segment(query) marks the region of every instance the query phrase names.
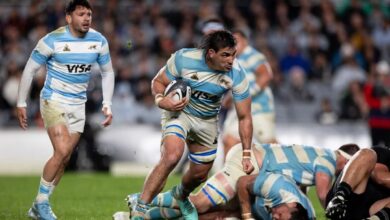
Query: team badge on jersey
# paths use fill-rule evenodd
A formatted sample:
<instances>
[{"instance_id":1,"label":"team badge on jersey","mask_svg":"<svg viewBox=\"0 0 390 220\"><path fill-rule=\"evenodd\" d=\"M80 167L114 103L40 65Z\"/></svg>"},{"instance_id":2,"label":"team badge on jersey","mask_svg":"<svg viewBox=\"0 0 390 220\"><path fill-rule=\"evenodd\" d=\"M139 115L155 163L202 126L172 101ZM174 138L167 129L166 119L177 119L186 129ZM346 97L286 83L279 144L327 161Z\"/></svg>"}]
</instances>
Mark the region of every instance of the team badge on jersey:
<instances>
[{"instance_id":1,"label":"team badge on jersey","mask_svg":"<svg viewBox=\"0 0 390 220\"><path fill-rule=\"evenodd\" d=\"M63 51L71 51L68 45L66 43L63 49Z\"/></svg>"}]
</instances>

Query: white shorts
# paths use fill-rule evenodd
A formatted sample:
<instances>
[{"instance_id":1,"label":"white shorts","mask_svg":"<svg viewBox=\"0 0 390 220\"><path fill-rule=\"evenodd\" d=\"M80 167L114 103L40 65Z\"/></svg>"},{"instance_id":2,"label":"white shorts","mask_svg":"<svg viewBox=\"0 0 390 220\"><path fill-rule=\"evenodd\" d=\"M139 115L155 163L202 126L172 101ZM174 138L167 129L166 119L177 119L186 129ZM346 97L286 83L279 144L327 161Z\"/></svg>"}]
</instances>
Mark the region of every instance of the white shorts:
<instances>
[{"instance_id":1,"label":"white shorts","mask_svg":"<svg viewBox=\"0 0 390 220\"><path fill-rule=\"evenodd\" d=\"M241 176L248 175L243 171L242 162L242 144L237 144L229 151L226 157L226 161L223 168L207 180L200 193L204 193L206 196L214 206L222 204L225 204L233 198L236 194L236 185L238 180ZM251 174L259 174L259 166L256 159L255 155L252 151L251 156L251 160L253 165L255 169ZM261 153L261 157L257 159L262 160L265 154L262 148L257 148Z\"/></svg>"},{"instance_id":2,"label":"white shorts","mask_svg":"<svg viewBox=\"0 0 390 220\"><path fill-rule=\"evenodd\" d=\"M260 113L252 115L253 131L253 139L260 143L268 143L272 142L276 139L275 134L275 115L273 111L269 113ZM224 135L230 135L239 139L238 119L237 116L236 111L233 109L228 112L226 119L224 123L223 132Z\"/></svg>"},{"instance_id":3,"label":"white shorts","mask_svg":"<svg viewBox=\"0 0 390 220\"><path fill-rule=\"evenodd\" d=\"M185 142L190 144L195 143L210 149L202 152L190 152L189 159L194 162L199 164L204 163L204 164L213 162L216 157L217 148L218 144L218 134L217 117L213 117L208 119L204 119L200 118L187 114L183 112L175 113L164 111L162 116L162 120L163 138L170 135L174 135L180 138Z\"/></svg>"},{"instance_id":4,"label":"white shorts","mask_svg":"<svg viewBox=\"0 0 390 220\"><path fill-rule=\"evenodd\" d=\"M56 125L63 124L68 127L70 133L75 133L77 132L82 133L84 129L85 121L85 104L75 105L71 105L59 103L55 101L49 100L45 100L41 99L40 104L40 109L42 117L44 122L45 128L48 128Z\"/></svg>"}]
</instances>

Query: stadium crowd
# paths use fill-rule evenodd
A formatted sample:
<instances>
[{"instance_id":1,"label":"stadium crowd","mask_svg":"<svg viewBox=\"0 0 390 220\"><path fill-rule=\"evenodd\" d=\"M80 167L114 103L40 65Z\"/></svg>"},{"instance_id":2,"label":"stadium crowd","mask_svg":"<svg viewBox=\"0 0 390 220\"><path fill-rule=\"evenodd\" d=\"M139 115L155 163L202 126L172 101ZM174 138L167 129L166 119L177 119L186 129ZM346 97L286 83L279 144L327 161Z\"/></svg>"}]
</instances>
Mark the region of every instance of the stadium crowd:
<instances>
[{"instance_id":1,"label":"stadium crowd","mask_svg":"<svg viewBox=\"0 0 390 220\"><path fill-rule=\"evenodd\" d=\"M208 19L216 17L221 18L227 29L240 28L246 30L250 35L251 45L266 55L274 73L272 89L275 96L277 121L300 122L331 124L346 120L363 122L367 119L371 128L377 133L390 130L389 95L390 70L388 62L390 57L390 4L386 1L378 0L364 1L352 0L334 1L330 0L312 1L307 0L265 1L244 0L240 1L186 1L182 0L172 1L167 0L155 1L126 1L122 0L108 1L92 0L94 18L93 27L108 37L113 64L116 74L116 83L113 101L113 111L115 115L115 125L121 124L146 123L159 125L160 119L159 109L154 105L150 89L151 79L173 52L180 48L196 46L200 41L202 24ZM1 2L0 33L0 106L0 127L17 125L14 111L17 95L17 88L23 67L27 60L30 52L42 36L59 26L64 25L64 1L24 0ZM39 112L39 93L45 78L44 70L34 78L30 100L29 116L35 119L32 125L43 127ZM100 111L101 95L99 77L95 74L89 86L88 112Z\"/></svg>"}]
</instances>

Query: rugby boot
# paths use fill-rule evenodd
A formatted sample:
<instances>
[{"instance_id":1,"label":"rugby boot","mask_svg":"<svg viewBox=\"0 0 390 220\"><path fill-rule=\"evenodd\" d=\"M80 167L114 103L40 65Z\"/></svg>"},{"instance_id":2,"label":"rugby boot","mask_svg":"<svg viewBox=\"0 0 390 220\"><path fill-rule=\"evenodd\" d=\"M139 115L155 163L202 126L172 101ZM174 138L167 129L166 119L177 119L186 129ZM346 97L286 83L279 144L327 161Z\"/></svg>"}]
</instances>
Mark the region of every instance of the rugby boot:
<instances>
[{"instance_id":1,"label":"rugby boot","mask_svg":"<svg viewBox=\"0 0 390 220\"><path fill-rule=\"evenodd\" d=\"M177 186L174 186L171 191L172 196L176 199L179 206L181 212L185 220L198 220L198 214L196 209L192 202L190 201L188 197L187 197L183 199L181 197L179 194L179 189L178 191Z\"/></svg>"},{"instance_id":2,"label":"rugby boot","mask_svg":"<svg viewBox=\"0 0 390 220\"><path fill-rule=\"evenodd\" d=\"M37 202L33 202L33 204L31 208L29 210L27 214L30 218L38 220L57 220L57 218L55 214L54 214L48 201L44 201L39 203Z\"/></svg>"},{"instance_id":3,"label":"rugby boot","mask_svg":"<svg viewBox=\"0 0 390 220\"><path fill-rule=\"evenodd\" d=\"M347 200L341 195L336 194L329 203L325 211L326 217L333 220L345 219L346 218L347 206Z\"/></svg>"}]
</instances>

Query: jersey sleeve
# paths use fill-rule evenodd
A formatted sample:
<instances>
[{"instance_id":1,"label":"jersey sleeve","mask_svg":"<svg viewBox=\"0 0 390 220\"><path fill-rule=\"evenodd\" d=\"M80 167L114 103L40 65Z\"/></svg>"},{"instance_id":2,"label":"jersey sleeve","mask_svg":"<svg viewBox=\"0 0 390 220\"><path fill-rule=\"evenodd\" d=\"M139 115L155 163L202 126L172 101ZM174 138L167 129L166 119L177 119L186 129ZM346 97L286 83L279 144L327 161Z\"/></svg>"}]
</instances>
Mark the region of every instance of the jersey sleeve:
<instances>
[{"instance_id":1,"label":"jersey sleeve","mask_svg":"<svg viewBox=\"0 0 390 220\"><path fill-rule=\"evenodd\" d=\"M31 54L31 58L37 63L41 65L46 64L47 61L54 52L54 47L50 40L50 36L48 35L41 39L40 39L36 46L33 50Z\"/></svg>"},{"instance_id":2,"label":"jersey sleeve","mask_svg":"<svg viewBox=\"0 0 390 220\"><path fill-rule=\"evenodd\" d=\"M182 55L181 51L178 51L171 55L171 56L168 60L165 68L167 77L171 80L173 80L180 77L181 75L181 58L182 60L181 53Z\"/></svg>"},{"instance_id":3,"label":"jersey sleeve","mask_svg":"<svg viewBox=\"0 0 390 220\"><path fill-rule=\"evenodd\" d=\"M326 157L318 157L314 162L314 172L316 173L320 172L329 175L332 179L335 175L336 168L334 163L332 163L332 161Z\"/></svg>"},{"instance_id":4,"label":"jersey sleeve","mask_svg":"<svg viewBox=\"0 0 390 220\"><path fill-rule=\"evenodd\" d=\"M110 62L111 60L109 49L109 47L108 42L104 36L102 36L102 44L101 49L98 56L97 61L97 63L101 66L102 66Z\"/></svg>"},{"instance_id":5,"label":"jersey sleeve","mask_svg":"<svg viewBox=\"0 0 390 220\"><path fill-rule=\"evenodd\" d=\"M249 88L249 84L247 79L245 75L246 75L245 71L239 64L236 59L233 65L234 65L233 70L233 85L232 92L234 101L242 101L250 97Z\"/></svg>"}]
</instances>

